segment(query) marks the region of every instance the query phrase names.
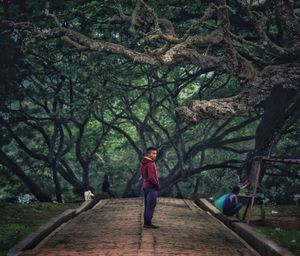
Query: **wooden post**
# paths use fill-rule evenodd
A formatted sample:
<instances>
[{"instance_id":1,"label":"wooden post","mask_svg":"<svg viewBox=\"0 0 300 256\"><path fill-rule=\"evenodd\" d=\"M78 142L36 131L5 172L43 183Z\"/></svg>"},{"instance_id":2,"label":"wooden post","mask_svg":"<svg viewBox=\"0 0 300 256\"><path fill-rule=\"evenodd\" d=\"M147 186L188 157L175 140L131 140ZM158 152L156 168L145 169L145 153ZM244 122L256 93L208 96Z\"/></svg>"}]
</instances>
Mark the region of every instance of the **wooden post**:
<instances>
[{"instance_id":1,"label":"wooden post","mask_svg":"<svg viewBox=\"0 0 300 256\"><path fill-rule=\"evenodd\" d=\"M259 159L254 161L258 161L258 163L256 167L256 173L255 184L252 196L251 203L249 211L247 218L247 225L249 225L250 217L251 219L251 214L255 199L256 194L259 181L260 173L262 166L262 159Z\"/></svg>"}]
</instances>

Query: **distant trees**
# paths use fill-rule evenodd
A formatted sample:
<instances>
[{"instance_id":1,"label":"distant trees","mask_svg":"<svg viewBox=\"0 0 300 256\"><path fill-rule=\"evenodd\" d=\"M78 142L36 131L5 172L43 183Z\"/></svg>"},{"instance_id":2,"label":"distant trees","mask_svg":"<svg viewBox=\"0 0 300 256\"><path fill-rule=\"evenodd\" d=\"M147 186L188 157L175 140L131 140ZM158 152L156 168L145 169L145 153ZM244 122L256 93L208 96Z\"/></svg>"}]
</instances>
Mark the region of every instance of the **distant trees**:
<instances>
[{"instance_id":1,"label":"distant trees","mask_svg":"<svg viewBox=\"0 0 300 256\"><path fill-rule=\"evenodd\" d=\"M180 103L180 96L186 94L185 90L191 79L195 79L193 73L182 74L180 79L175 80L171 71L161 72L162 79L153 80L153 76L158 75L150 70L148 77L144 82L147 86L147 90L142 87L138 90L128 91L129 87L135 84L125 84L119 89L120 95L117 101L112 101L108 108L110 118L115 117L115 124L109 127L119 133L127 139L128 143L137 155L136 160L146 149L147 145L156 145L159 149L158 160L161 174L164 176L161 194L180 181L206 170L217 168L231 168L238 169L238 166L242 161L237 155L246 153L251 149L240 146L245 142L250 141L255 137L250 133L241 134L242 130L250 126L260 117L256 115L241 118L237 120L231 119L223 122L219 121L208 121L204 123L196 129L192 129L187 125L183 123L174 110ZM137 183L140 176L138 160L136 162L136 169L132 177L127 184L125 193L129 192L131 187ZM224 152L228 152L227 157L213 157L209 150ZM207 79L199 79L199 88L196 90L204 90L208 83ZM104 117L95 113L94 116L100 122L104 124L109 125ZM169 81L164 80L164 77L169 77ZM127 133L133 129L134 133Z\"/></svg>"}]
</instances>

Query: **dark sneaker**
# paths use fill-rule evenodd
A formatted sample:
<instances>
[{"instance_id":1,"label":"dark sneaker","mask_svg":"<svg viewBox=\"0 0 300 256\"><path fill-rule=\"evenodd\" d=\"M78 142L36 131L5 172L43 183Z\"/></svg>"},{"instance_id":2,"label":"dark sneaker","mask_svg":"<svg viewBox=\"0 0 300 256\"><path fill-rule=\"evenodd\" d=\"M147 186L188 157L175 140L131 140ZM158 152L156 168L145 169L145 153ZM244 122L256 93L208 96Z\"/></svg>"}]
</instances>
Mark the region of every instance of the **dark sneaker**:
<instances>
[{"instance_id":1,"label":"dark sneaker","mask_svg":"<svg viewBox=\"0 0 300 256\"><path fill-rule=\"evenodd\" d=\"M145 223L144 228L149 228L156 229L160 227L152 224L146 224Z\"/></svg>"}]
</instances>

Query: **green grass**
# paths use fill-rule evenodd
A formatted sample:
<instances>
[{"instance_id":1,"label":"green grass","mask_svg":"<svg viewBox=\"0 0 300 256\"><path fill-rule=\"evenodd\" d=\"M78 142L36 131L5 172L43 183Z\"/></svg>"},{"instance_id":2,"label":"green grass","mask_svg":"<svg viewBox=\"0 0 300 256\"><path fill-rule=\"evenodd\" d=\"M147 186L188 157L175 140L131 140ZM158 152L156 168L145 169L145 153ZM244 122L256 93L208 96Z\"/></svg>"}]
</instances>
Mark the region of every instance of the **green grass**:
<instances>
[{"instance_id":1,"label":"green grass","mask_svg":"<svg viewBox=\"0 0 300 256\"><path fill-rule=\"evenodd\" d=\"M73 209L79 207L79 203L75 204L71 204L37 203L32 203L30 204L1 204L0 207L0 256L6 255L8 250L19 241L31 233L39 229L43 225L47 223L50 219L58 215L63 212L67 209Z\"/></svg>"},{"instance_id":2,"label":"green grass","mask_svg":"<svg viewBox=\"0 0 300 256\"><path fill-rule=\"evenodd\" d=\"M268 227L258 225L260 226L253 226L256 230L262 233L267 237L275 242L282 247L286 248L295 254L295 255L300 256L300 230L294 229L289 229L274 227ZM300 206L294 205L265 205L266 220L268 217L300 217ZM251 216L260 216L260 210L258 206L254 206Z\"/></svg>"},{"instance_id":3,"label":"green grass","mask_svg":"<svg viewBox=\"0 0 300 256\"><path fill-rule=\"evenodd\" d=\"M267 205L263 208L265 208L265 214L267 218L267 216L278 217L300 217L300 206L296 205ZM252 208L251 216L260 216L261 212L260 211L260 206L254 205L253 210ZM240 212L240 215L243 216L244 212L245 208L244 206Z\"/></svg>"},{"instance_id":4,"label":"green grass","mask_svg":"<svg viewBox=\"0 0 300 256\"><path fill-rule=\"evenodd\" d=\"M270 239L272 240L281 246L289 250L295 254L295 255L300 256L300 231L298 230L287 230L280 228L263 227L259 226L260 227L255 227L258 231L262 233Z\"/></svg>"}]
</instances>

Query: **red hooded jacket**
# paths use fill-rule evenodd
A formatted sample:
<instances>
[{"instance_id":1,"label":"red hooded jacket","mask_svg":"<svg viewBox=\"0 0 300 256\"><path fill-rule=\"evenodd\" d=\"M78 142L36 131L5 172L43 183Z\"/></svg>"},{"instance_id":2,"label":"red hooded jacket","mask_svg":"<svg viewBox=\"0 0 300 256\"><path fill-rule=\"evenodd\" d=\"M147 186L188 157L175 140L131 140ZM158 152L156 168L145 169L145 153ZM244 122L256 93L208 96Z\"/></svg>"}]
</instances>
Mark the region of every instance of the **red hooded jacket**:
<instances>
[{"instance_id":1,"label":"red hooded jacket","mask_svg":"<svg viewBox=\"0 0 300 256\"><path fill-rule=\"evenodd\" d=\"M143 183L142 187L145 188L153 188L158 191L160 189L160 185L157 171L156 167L155 162L148 157L144 157L141 162L141 172L143 179Z\"/></svg>"}]
</instances>

